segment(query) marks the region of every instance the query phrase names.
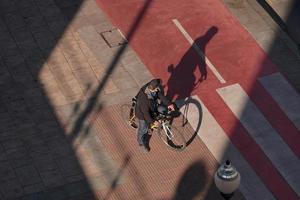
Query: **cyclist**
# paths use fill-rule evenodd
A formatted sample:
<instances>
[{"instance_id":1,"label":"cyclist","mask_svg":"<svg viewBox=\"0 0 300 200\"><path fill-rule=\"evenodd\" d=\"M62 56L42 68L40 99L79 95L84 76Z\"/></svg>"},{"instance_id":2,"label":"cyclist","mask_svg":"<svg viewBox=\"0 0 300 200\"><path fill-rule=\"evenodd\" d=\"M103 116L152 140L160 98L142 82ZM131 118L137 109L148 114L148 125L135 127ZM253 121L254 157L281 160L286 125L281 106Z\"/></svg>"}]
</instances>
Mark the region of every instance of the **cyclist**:
<instances>
[{"instance_id":1,"label":"cyclist","mask_svg":"<svg viewBox=\"0 0 300 200\"><path fill-rule=\"evenodd\" d=\"M155 120L154 115L159 104L162 104L168 106L168 109L174 111L174 105L168 99L164 94L160 79L153 79L142 87L139 91L135 98L136 100L135 115L139 121L138 126L137 136L137 140L141 148L149 152L150 150L148 139L148 128L153 125L158 127L158 121Z\"/></svg>"}]
</instances>

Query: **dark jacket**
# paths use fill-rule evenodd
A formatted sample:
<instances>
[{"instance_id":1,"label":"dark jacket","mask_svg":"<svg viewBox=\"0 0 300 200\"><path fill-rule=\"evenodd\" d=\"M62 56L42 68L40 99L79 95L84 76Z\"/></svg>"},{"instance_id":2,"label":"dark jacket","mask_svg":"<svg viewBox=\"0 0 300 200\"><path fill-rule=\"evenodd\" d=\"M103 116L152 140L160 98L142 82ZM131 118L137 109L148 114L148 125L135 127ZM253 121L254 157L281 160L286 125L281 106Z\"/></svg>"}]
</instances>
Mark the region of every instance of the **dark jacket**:
<instances>
[{"instance_id":1,"label":"dark jacket","mask_svg":"<svg viewBox=\"0 0 300 200\"><path fill-rule=\"evenodd\" d=\"M152 113L156 111L155 104L156 106L156 102L158 99L162 102L161 103L167 106L171 104L171 103L164 95L163 90L161 87L159 92L156 92L156 98L151 98L147 93L147 86L150 84L148 83L141 88L137 95L137 100L135 112L135 116L139 119L144 120L149 124L153 123L154 121Z\"/></svg>"}]
</instances>

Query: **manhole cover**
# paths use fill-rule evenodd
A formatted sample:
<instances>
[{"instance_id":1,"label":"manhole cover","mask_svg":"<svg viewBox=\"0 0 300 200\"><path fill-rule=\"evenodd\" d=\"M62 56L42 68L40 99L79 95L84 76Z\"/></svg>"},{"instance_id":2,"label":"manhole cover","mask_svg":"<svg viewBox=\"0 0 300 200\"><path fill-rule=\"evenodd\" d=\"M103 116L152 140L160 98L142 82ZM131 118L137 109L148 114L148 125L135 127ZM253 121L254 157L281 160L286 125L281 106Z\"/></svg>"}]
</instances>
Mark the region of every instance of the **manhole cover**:
<instances>
[{"instance_id":1,"label":"manhole cover","mask_svg":"<svg viewBox=\"0 0 300 200\"><path fill-rule=\"evenodd\" d=\"M119 30L120 29L114 29L100 33L102 37L108 45L110 47L116 47L127 43L127 41Z\"/></svg>"}]
</instances>

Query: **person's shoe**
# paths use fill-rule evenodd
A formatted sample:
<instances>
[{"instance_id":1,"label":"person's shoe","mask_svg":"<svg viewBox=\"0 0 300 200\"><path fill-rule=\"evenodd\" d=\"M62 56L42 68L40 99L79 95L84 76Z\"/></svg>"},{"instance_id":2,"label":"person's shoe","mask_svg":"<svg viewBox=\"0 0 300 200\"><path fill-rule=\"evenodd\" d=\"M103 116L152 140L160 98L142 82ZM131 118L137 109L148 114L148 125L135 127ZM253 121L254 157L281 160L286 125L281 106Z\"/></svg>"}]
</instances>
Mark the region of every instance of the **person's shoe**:
<instances>
[{"instance_id":1,"label":"person's shoe","mask_svg":"<svg viewBox=\"0 0 300 200\"><path fill-rule=\"evenodd\" d=\"M150 147L146 145L140 145L141 150L146 153L150 152Z\"/></svg>"}]
</instances>

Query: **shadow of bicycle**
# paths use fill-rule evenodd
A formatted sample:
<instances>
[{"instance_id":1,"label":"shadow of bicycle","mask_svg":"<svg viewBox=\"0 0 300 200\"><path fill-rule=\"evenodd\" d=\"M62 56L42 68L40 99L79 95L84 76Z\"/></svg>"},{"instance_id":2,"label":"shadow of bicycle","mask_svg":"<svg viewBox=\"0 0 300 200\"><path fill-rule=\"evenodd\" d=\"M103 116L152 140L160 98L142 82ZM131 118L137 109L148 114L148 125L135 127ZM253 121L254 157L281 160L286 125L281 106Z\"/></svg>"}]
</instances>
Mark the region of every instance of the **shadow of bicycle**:
<instances>
[{"instance_id":1,"label":"shadow of bicycle","mask_svg":"<svg viewBox=\"0 0 300 200\"><path fill-rule=\"evenodd\" d=\"M186 146L190 145L196 137L201 125L202 121L203 112L202 109L200 102L196 99L192 97L188 97L188 98L180 100L176 100L176 104L179 109L180 113L179 117L174 118L173 123L172 125L177 126L175 127L181 131L187 141Z\"/></svg>"}]
</instances>

